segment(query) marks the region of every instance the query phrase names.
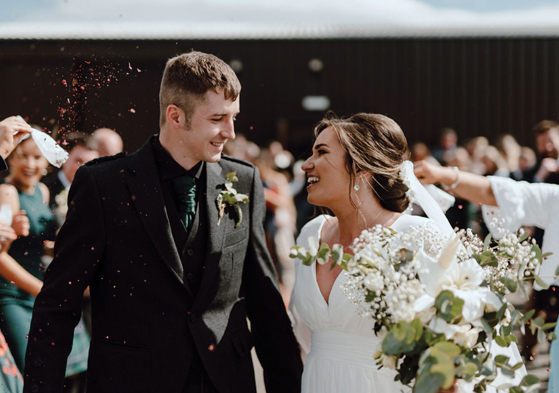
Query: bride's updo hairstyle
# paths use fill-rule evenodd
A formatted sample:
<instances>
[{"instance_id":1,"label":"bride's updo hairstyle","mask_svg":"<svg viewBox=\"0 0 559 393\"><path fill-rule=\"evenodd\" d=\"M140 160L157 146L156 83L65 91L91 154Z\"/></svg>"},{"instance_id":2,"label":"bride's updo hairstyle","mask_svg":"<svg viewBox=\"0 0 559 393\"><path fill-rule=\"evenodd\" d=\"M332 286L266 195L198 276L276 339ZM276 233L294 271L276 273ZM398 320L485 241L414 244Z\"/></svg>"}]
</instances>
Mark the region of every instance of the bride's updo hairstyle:
<instances>
[{"instance_id":1,"label":"bride's updo hairstyle","mask_svg":"<svg viewBox=\"0 0 559 393\"><path fill-rule=\"evenodd\" d=\"M346 154L346 169L350 176L350 199L353 206L357 207L351 196L358 172L363 171L371 173L373 177L371 187L383 208L396 212L402 212L406 210L410 202L406 194L408 188L403 182L399 175L403 161L407 155L408 149L407 141L399 125L391 119L383 115L378 114L358 113L348 118L339 118L330 113L315 126L315 136L319 135L325 128L333 127Z\"/></svg>"}]
</instances>

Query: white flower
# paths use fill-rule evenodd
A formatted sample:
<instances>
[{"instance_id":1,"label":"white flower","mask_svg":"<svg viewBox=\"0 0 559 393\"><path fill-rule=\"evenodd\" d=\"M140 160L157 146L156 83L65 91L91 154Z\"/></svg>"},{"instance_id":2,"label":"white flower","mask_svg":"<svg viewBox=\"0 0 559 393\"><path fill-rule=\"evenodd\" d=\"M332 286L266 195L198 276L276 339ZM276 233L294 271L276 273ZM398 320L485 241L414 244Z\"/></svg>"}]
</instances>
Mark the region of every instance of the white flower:
<instances>
[{"instance_id":1,"label":"white flower","mask_svg":"<svg viewBox=\"0 0 559 393\"><path fill-rule=\"evenodd\" d=\"M468 323L457 325L448 323L440 317L435 317L430 321L429 327L433 332L444 334L447 340L453 340L453 342L461 346L471 349L476 344L479 334L483 330L478 327L473 327Z\"/></svg>"},{"instance_id":2,"label":"white flower","mask_svg":"<svg viewBox=\"0 0 559 393\"><path fill-rule=\"evenodd\" d=\"M378 274L372 273L371 273L366 276L364 280L364 284L368 290L378 293L382 290L384 286L383 282L383 278L377 273Z\"/></svg>"},{"instance_id":3,"label":"white flower","mask_svg":"<svg viewBox=\"0 0 559 393\"><path fill-rule=\"evenodd\" d=\"M454 342L459 345L470 349L474 347L478 339L480 332L484 329L477 327L472 327L468 325L463 325L463 328L456 333L454 337Z\"/></svg>"},{"instance_id":4,"label":"white flower","mask_svg":"<svg viewBox=\"0 0 559 393\"><path fill-rule=\"evenodd\" d=\"M309 248L308 246L308 252L311 256L315 257L318 251L320 244L319 246L319 241L316 237L312 236L311 235L308 239Z\"/></svg>"},{"instance_id":5,"label":"white flower","mask_svg":"<svg viewBox=\"0 0 559 393\"><path fill-rule=\"evenodd\" d=\"M435 298L444 290L450 291L457 297L464 301L462 313L465 321L470 322L478 321L482 317L486 305L496 309L500 308L501 302L498 296L485 287L479 287L485 279L485 272L474 259L469 259L460 263L457 262L456 254L460 243L458 237L452 237L447 243L438 260L433 259L420 250L417 257L421 265L419 276L421 283L425 285L425 291L428 296L424 296L418 299L414 305L415 312L419 312L434 305Z\"/></svg>"}]
</instances>

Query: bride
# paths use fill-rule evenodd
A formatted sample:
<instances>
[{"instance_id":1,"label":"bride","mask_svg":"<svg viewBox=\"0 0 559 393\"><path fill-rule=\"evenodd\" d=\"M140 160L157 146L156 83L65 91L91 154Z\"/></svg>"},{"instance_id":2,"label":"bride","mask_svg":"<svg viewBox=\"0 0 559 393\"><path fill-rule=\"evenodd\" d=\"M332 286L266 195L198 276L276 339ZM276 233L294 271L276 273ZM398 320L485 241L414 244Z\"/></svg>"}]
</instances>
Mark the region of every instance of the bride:
<instances>
[{"instance_id":1,"label":"bride","mask_svg":"<svg viewBox=\"0 0 559 393\"><path fill-rule=\"evenodd\" d=\"M396 122L384 115L359 113L345 119L326 117L315 128L316 139L310 156L303 165L308 179L308 199L311 204L329 209L334 215L319 215L304 226L296 244L308 249L310 236L318 238L320 243L327 243L331 250L334 244L342 244L346 251L363 230L379 225L392 228L398 232L407 232L413 227L421 227L430 232L440 234L441 245L425 244L423 248L440 249L453 230L437 207L437 222L426 218L403 214L410 204L407 193L408 188L400 174L407 151L407 142L403 132ZM409 392L411 388L395 381L396 371L387 367L379 369L373 354L381 349L382 340L375 335L373 319L359 316L356 305L345 296L342 288L346 275L338 265L330 271L330 263L305 266L296 260L296 280L291 299L290 308L295 320L295 332L303 350L307 355L302 382L302 393L366 392L375 393Z\"/></svg>"},{"instance_id":2,"label":"bride","mask_svg":"<svg viewBox=\"0 0 559 393\"><path fill-rule=\"evenodd\" d=\"M316 137L311 158L307 159L302 168L306 171L309 184L307 188L309 202L317 206L325 207L333 212L333 216L321 215L307 223L302 230L297 243L308 248L308 237L314 236L331 247L335 244L342 244L345 249L366 229L379 224L400 231L405 231L412 226L435 225L427 219L401 214L410 205L406 192L408 188L398 176L407 150L407 142L401 129L394 121L383 115L359 113L347 119L327 118L321 121L315 129ZM329 264L306 267L296 261L296 281L291 300L291 309L297 320L301 320L294 329L304 350L309 351L304 370L302 388L302 393L353 392L388 392L409 391L408 387L394 381L395 372L385 367L379 370L373 355L380 347L382 341L373 334L373 319L359 316L354 305L346 297L341 288L341 282L345 276L338 265L329 271ZM307 326L312 334L310 349L305 338Z\"/></svg>"}]
</instances>

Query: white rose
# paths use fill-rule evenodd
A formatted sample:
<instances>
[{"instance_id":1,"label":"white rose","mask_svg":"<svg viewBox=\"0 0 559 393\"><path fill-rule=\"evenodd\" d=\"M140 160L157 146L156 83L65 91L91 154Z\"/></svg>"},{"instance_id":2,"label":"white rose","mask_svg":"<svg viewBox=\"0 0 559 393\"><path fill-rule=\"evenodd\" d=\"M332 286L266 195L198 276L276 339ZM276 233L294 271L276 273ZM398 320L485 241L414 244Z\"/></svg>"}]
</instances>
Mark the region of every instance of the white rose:
<instances>
[{"instance_id":1,"label":"white rose","mask_svg":"<svg viewBox=\"0 0 559 393\"><path fill-rule=\"evenodd\" d=\"M471 327L469 324L467 325L460 326L460 329L456 333L453 338L455 343L466 348L470 349L476 344L479 334L482 329L478 328Z\"/></svg>"}]
</instances>

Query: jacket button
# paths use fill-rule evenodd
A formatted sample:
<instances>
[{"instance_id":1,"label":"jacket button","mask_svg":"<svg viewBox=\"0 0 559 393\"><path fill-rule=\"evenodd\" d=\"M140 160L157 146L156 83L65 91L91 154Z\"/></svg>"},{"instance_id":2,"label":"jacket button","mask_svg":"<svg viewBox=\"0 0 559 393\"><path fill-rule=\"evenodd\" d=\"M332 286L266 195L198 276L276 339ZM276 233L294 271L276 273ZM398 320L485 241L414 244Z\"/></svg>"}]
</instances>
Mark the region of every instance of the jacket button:
<instances>
[{"instance_id":1,"label":"jacket button","mask_svg":"<svg viewBox=\"0 0 559 393\"><path fill-rule=\"evenodd\" d=\"M186 276L187 280L190 281L194 278L193 274L192 273L188 273Z\"/></svg>"},{"instance_id":2,"label":"jacket button","mask_svg":"<svg viewBox=\"0 0 559 393\"><path fill-rule=\"evenodd\" d=\"M190 256L191 256L195 253L194 252L192 249L188 249L187 251L187 255Z\"/></svg>"},{"instance_id":3,"label":"jacket button","mask_svg":"<svg viewBox=\"0 0 559 393\"><path fill-rule=\"evenodd\" d=\"M39 367L43 365L43 361L39 358L35 358L34 362L34 366Z\"/></svg>"}]
</instances>

